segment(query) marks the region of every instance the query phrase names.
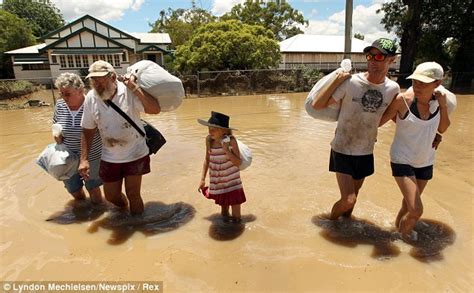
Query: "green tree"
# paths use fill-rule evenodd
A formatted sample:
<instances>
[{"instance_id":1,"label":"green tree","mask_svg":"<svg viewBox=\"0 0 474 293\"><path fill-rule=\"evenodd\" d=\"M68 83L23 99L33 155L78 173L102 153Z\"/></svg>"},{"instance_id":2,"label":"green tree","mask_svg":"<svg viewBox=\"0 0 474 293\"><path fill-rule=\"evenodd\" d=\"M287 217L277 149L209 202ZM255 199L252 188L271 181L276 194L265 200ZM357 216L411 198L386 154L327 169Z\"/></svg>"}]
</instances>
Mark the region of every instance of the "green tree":
<instances>
[{"instance_id":1,"label":"green tree","mask_svg":"<svg viewBox=\"0 0 474 293\"><path fill-rule=\"evenodd\" d=\"M7 11L18 16L19 17L26 20L31 27L34 35L40 37L64 25L64 19L58 8L49 0L4 0L3 3L2 8Z\"/></svg>"},{"instance_id":2,"label":"green tree","mask_svg":"<svg viewBox=\"0 0 474 293\"><path fill-rule=\"evenodd\" d=\"M415 63L431 60L437 61L456 72L463 72L472 71L474 64L473 47L474 34L472 21L474 1L470 0L453 0L447 2L443 0L395 0L383 4L381 9L385 14L382 21L387 31L396 33L401 39L401 45L402 53L400 67L400 74L405 77L412 72ZM461 82L471 83L472 75L464 75L467 79ZM408 84L401 78L402 85Z\"/></svg>"},{"instance_id":3,"label":"green tree","mask_svg":"<svg viewBox=\"0 0 474 293\"><path fill-rule=\"evenodd\" d=\"M0 71L3 78L12 77L13 75L11 64L11 59L9 55L4 54L4 52L32 45L35 43L35 39L32 33L31 29L26 21L20 18L15 15L3 10L0 10L0 27L2 28L0 31Z\"/></svg>"},{"instance_id":4,"label":"green tree","mask_svg":"<svg viewBox=\"0 0 474 293\"><path fill-rule=\"evenodd\" d=\"M261 25L272 31L277 39L281 41L303 32L299 26L308 25L308 21L304 19L304 16L297 10L291 7L287 2L281 3L270 2L266 3L260 0L246 0L246 3L235 5L229 13L224 14L220 19L223 20L236 19L246 24L255 25Z\"/></svg>"},{"instance_id":5,"label":"green tree","mask_svg":"<svg viewBox=\"0 0 474 293\"><path fill-rule=\"evenodd\" d=\"M164 10L160 11L160 18L150 25L152 27L151 32L169 33L172 43L175 48L183 44L190 39L194 32L201 26L216 20L217 18L204 9L198 8L197 9L193 3L193 9L178 9L174 10L170 8L166 11Z\"/></svg>"},{"instance_id":6,"label":"green tree","mask_svg":"<svg viewBox=\"0 0 474 293\"><path fill-rule=\"evenodd\" d=\"M211 70L226 70L251 69L268 68L277 65L280 59L279 46L272 32L259 25L250 25L244 24L236 20L230 20L211 23L200 27L196 32L191 39L177 49L176 54L175 65L177 70L183 73L192 73L204 68Z\"/></svg>"}]
</instances>

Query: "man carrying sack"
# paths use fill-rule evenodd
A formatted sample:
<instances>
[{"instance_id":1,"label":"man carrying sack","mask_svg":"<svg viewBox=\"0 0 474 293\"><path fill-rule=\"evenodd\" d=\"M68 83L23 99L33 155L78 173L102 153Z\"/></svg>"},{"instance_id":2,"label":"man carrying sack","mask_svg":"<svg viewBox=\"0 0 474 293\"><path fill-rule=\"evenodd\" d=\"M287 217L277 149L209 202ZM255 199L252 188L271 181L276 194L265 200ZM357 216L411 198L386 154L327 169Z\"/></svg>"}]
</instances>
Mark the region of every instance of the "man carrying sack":
<instances>
[{"instance_id":1,"label":"man carrying sack","mask_svg":"<svg viewBox=\"0 0 474 293\"><path fill-rule=\"evenodd\" d=\"M150 173L150 163L149 150L146 143L146 138L142 135L109 104L112 103L122 110L144 132L140 116L140 111L149 114L158 114L161 110L158 101L144 91L132 79L126 79L122 82L117 80L117 75L112 65L100 59L90 66L88 77L92 90L87 94L84 104L84 110L82 120L81 155L79 167L79 172L85 180L89 175L89 163L87 159L95 130L98 129L103 143L102 155L99 174L103 182L105 198L115 205L124 208L128 205L132 215L141 214L144 210L144 205L141 196L141 187L142 175ZM126 196L122 193L122 185L124 181Z\"/></svg>"}]
</instances>

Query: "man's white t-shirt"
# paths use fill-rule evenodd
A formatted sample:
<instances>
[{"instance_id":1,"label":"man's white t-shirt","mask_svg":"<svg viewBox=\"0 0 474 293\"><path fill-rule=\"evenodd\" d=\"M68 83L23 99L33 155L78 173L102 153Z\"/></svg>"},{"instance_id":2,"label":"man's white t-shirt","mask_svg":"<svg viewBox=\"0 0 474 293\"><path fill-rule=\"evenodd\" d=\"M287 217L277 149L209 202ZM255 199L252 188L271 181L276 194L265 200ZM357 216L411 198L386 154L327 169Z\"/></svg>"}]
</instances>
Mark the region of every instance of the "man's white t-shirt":
<instances>
[{"instance_id":1,"label":"man's white t-shirt","mask_svg":"<svg viewBox=\"0 0 474 293\"><path fill-rule=\"evenodd\" d=\"M359 73L352 76L338 87L332 96L337 101L341 101L341 107L335 136L331 144L332 149L336 152L348 155L369 155L373 153L374 146L377 136L377 131L381 117L386 109L400 90L399 85L395 82L387 78L380 84L373 84L367 80L364 73Z\"/></svg>"},{"instance_id":2,"label":"man's white t-shirt","mask_svg":"<svg viewBox=\"0 0 474 293\"><path fill-rule=\"evenodd\" d=\"M91 129L98 128L102 139L102 160L113 163L122 163L134 161L148 155L149 151L144 137L117 112L111 107L106 104L100 97L96 96L94 90L90 90L86 96L84 104L84 110L81 123L82 128ZM140 100L121 82L117 82L117 94L113 97L112 101L124 112L144 131L143 126L140 120L140 112L144 112L144 107Z\"/></svg>"}]
</instances>

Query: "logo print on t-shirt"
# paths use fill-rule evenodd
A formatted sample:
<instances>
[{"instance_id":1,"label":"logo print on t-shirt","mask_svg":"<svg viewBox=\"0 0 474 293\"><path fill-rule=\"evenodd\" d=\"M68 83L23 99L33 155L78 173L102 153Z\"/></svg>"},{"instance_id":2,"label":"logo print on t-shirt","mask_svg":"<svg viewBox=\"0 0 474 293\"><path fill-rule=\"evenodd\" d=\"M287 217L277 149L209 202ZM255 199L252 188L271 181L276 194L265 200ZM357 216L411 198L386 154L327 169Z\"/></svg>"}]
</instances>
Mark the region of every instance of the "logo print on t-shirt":
<instances>
[{"instance_id":1,"label":"logo print on t-shirt","mask_svg":"<svg viewBox=\"0 0 474 293\"><path fill-rule=\"evenodd\" d=\"M363 95L361 99L360 98L360 102L365 112L376 112L382 105L383 101L383 97L382 93L376 90L367 90Z\"/></svg>"}]
</instances>

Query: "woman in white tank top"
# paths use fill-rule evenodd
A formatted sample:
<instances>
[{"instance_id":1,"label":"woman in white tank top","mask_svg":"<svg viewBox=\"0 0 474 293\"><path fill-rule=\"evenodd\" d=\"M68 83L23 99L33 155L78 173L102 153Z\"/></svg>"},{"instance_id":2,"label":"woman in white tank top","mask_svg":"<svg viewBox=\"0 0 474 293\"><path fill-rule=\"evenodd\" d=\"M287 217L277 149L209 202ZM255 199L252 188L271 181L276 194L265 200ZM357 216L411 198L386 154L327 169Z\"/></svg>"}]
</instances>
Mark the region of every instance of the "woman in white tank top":
<instances>
[{"instance_id":1,"label":"woman in white tank top","mask_svg":"<svg viewBox=\"0 0 474 293\"><path fill-rule=\"evenodd\" d=\"M380 121L380 126L384 124L391 119L396 119L396 130L390 153L392 173L403 195L402 205L398 213L395 224L403 240L416 241L416 232L412 230L424 211L421 199L421 195L428 181L432 176L435 153L433 142L437 132L444 133L450 125L447 109L446 95L434 90L441 84L444 73L442 67L434 62L426 62L417 66L415 72L407 78L413 80L413 90L398 95L386 111ZM430 111L430 100L438 100L439 106L434 112Z\"/></svg>"}]
</instances>

